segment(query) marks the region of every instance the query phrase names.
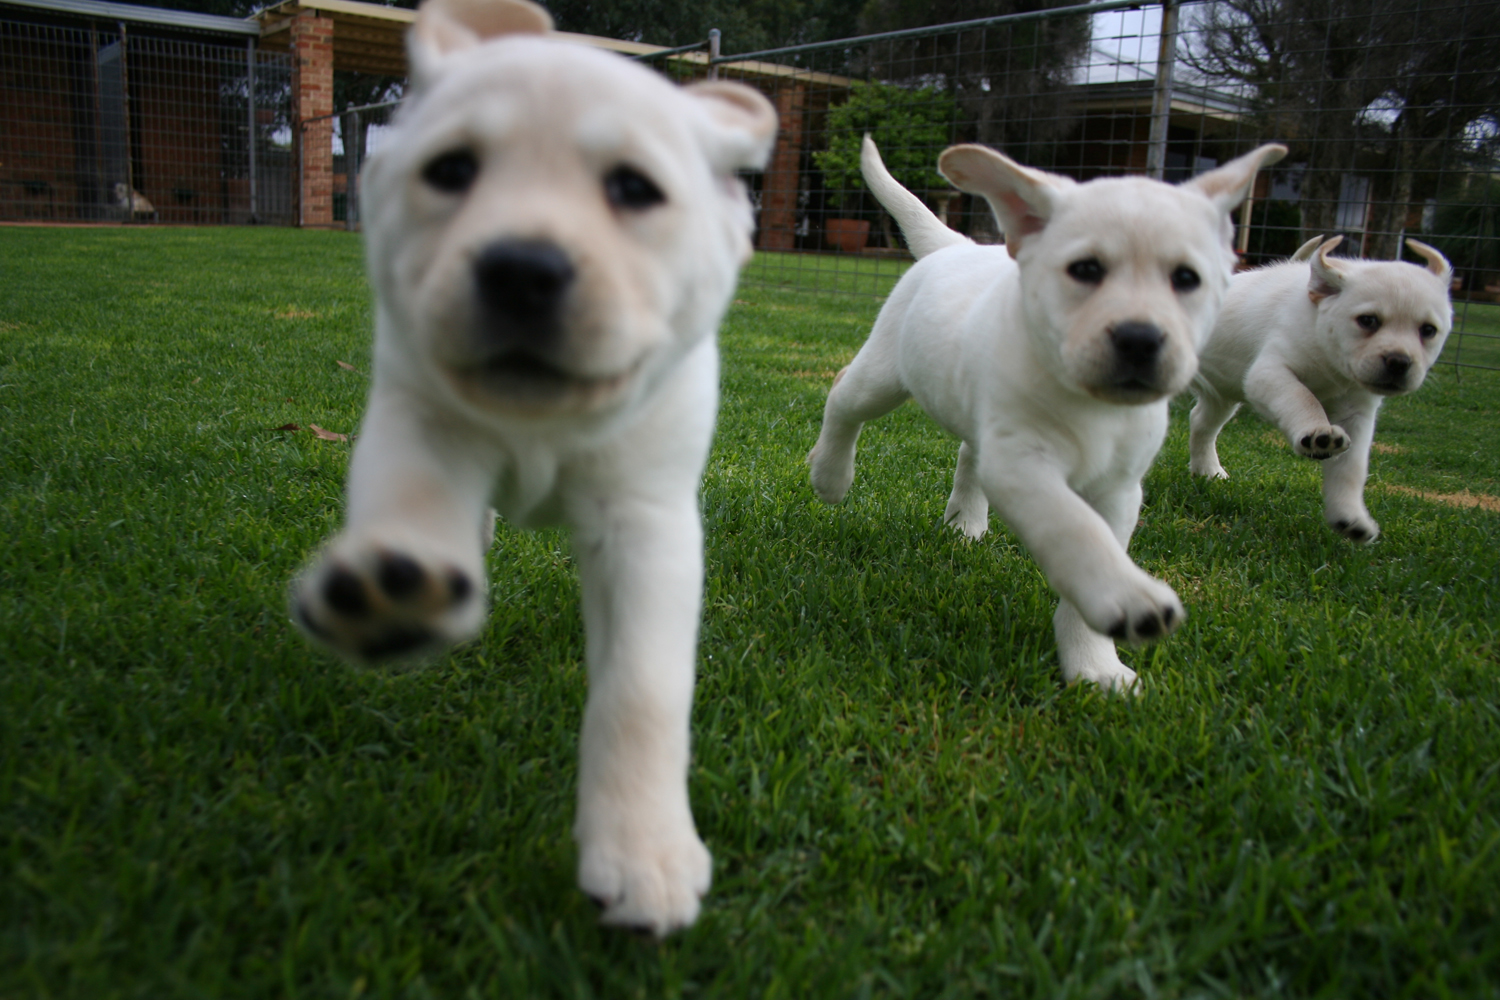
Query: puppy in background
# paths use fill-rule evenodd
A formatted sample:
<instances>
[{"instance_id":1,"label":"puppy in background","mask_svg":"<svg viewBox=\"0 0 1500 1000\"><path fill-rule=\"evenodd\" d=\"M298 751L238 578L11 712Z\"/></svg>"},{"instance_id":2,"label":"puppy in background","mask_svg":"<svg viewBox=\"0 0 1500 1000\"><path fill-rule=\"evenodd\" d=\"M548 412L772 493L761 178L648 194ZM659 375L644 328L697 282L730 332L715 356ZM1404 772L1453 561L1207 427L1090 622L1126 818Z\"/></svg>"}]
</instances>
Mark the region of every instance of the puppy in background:
<instances>
[{"instance_id":1,"label":"puppy in background","mask_svg":"<svg viewBox=\"0 0 1500 1000\"><path fill-rule=\"evenodd\" d=\"M581 579L589 689L581 736L578 799L579 884L601 905L603 921L663 934L694 922L710 881L711 859L696 830L688 799L689 726L703 575L699 490L719 398L716 331L751 248L752 213L736 170L763 166L775 137L775 110L759 92L728 82L684 87L613 53L553 38L547 12L522 0L428 0L408 36L412 84L389 138L366 164L361 193L376 323L371 394L349 471L346 523L292 587L291 613L310 636L352 659L368 663L418 655L472 637L486 618L485 560L495 509L518 526L570 525Z\"/></svg>"},{"instance_id":2,"label":"puppy in background","mask_svg":"<svg viewBox=\"0 0 1500 1000\"><path fill-rule=\"evenodd\" d=\"M1397 261L1368 261L1328 256L1343 237L1305 243L1289 261L1236 275L1190 388L1197 400L1190 418L1190 471L1210 478L1228 478L1217 456L1215 439L1244 401L1281 430L1297 454L1323 462L1324 517L1334 530L1356 542L1372 542L1380 533L1363 500L1377 412L1385 398L1417 390L1452 328L1451 266L1436 249L1410 238L1405 243L1427 263L1425 267Z\"/></svg>"},{"instance_id":3,"label":"puppy in background","mask_svg":"<svg viewBox=\"0 0 1500 1000\"><path fill-rule=\"evenodd\" d=\"M962 442L945 520L971 539L986 533L991 503L1025 544L1061 597L1054 621L1063 677L1117 690L1132 688L1137 675L1119 660L1113 639L1139 643L1163 637L1183 622L1184 610L1172 587L1142 571L1126 554L1142 501L1141 480L1166 436L1168 398L1186 388L1197 367L1197 352L1212 328L1235 262L1229 213L1247 196L1259 167L1285 156L1285 146L1267 145L1178 187L1137 177L1099 179L1083 184L1025 167L984 146L960 145L943 152L938 168L958 189L986 197L1006 237L1005 246L979 246L943 225L923 203L889 176L867 136L861 163L868 187L898 221L918 261L894 288L859 355L834 379L818 441L808 457L814 490L826 503L840 502L852 484L856 441L863 425L911 398Z\"/></svg>"}]
</instances>

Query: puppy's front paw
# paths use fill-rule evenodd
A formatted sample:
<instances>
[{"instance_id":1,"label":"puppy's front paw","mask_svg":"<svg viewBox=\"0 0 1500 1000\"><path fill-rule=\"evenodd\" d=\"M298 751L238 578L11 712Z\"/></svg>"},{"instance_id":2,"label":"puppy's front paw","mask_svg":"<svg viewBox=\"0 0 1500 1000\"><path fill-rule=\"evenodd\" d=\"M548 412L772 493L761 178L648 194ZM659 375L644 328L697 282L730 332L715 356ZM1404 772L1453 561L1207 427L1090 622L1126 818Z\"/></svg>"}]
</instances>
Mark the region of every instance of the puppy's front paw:
<instances>
[{"instance_id":1,"label":"puppy's front paw","mask_svg":"<svg viewBox=\"0 0 1500 1000\"><path fill-rule=\"evenodd\" d=\"M448 561L415 555L410 548L393 545L335 543L293 586L290 599L292 616L306 633L344 655L363 661L377 661L421 653L460 641L476 632L485 614L481 580Z\"/></svg>"},{"instance_id":2,"label":"puppy's front paw","mask_svg":"<svg viewBox=\"0 0 1500 1000\"><path fill-rule=\"evenodd\" d=\"M1317 460L1324 460L1338 455L1348 450L1351 444L1350 435L1337 425L1326 425L1319 427L1307 428L1294 436L1292 441L1294 449L1297 454Z\"/></svg>"},{"instance_id":3,"label":"puppy's front paw","mask_svg":"<svg viewBox=\"0 0 1500 1000\"><path fill-rule=\"evenodd\" d=\"M969 540L976 541L984 537L988 529L988 502L981 493L978 497L960 497L956 491L949 501L944 513L944 522Z\"/></svg>"},{"instance_id":4,"label":"puppy's front paw","mask_svg":"<svg viewBox=\"0 0 1500 1000\"><path fill-rule=\"evenodd\" d=\"M661 937L692 924L699 914L700 900L710 886L712 859L690 822L672 829L618 828L611 835L579 833L580 858L579 885L602 909L601 922Z\"/></svg>"},{"instance_id":5,"label":"puppy's front paw","mask_svg":"<svg viewBox=\"0 0 1500 1000\"><path fill-rule=\"evenodd\" d=\"M1094 604L1086 617L1090 627L1119 641L1140 644L1162 638L1174 631L1186 617L1184 609L1173 588L1141 571L1138 578L1129 585L1104 596L1105 600Z\"/></svg>"},{"instance_id":6,"label":"puppy's front paw","mask_svg":"<svg viewBox=\"0 0 1500 1000\"><path fill-rule=\"evenodd\" d=\"M851 486L854 474L854 457L852 449L840 453L821 439L808 454L806 460L810 470L810 479L815 493L824 503L835 504L841 502Z\"/></svg>"},{"instance_id":7,"label":"puppy's front paw","mask_svg":"<svg viewBox=\"0 0 1500 1000\"><path fill-rule=\"evenodd\" d=\"M1140 694L1139 678L1136 672L1114 658L1113 662L1101 662L1069 673L1065 671L1065 680L1070 685L1081 683L1091 683L1110 693L1136 695Z\"/></svg>"},{"instance_id":8,"label":"puppy's front paw","mask_svg":"<svg viewBox=\"0 0 1500 1000\"><path fill-rule=\"evenodd\" d=\"M1228 479L1229 475L1220 463L1216 455L1205 458L1191 458L1189 469L1192 475L1214 479Z\"/></svg>"},{"instance_id":9,"label":"puppy's front paw","mask_svg":"<svg viewBox=\"0 0 1500 1000\"><path fill-rule=\"evenodd\" d=\"M1331 528L1346 538L1357 543L1370 543L1379 535L1379 525L1367 514L1338 515L1330 514L1327 519Z\"/></svg>"}]
</instances>

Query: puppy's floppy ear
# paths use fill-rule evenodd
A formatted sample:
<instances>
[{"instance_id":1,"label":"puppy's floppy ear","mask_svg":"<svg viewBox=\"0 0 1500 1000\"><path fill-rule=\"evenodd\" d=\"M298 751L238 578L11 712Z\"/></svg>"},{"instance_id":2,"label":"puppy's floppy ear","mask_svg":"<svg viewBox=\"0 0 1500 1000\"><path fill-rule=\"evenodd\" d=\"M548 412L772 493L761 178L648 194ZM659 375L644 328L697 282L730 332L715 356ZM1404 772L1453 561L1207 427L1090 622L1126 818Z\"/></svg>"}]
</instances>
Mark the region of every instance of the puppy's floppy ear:
<instances>
[{"instance_id":1,"label":"puppy's floppy ear","mask_svg":"<svg viewBox=\"0 0 1500 1000\"><path fill-rule=\"evenodd\" d=\"M1408 238L1405 242L1410 249L1425 260L1427 269L1448 284L1452 279L1452 268L1450 263L1437 249L1417 240Z\"/></svg>"},{"instance_id":2,"label":"puppy's floppy ear","mask_svg":"<svg viewBox=\"0 0 1500 1000\"><path fill-rule=\"evenodd\" d=\"M703 81L684 87L685 93L699 101L709 120L707 141L709 158L716 172L727 173L741 168L760 169L765 166L773 146L777 128L777 114L771 102L757 90L741 84L725 81Z\"/></svg>"},{"instance_id":3,"label":"puppy's floppy ear","mask_svg":"<svg viewBox=\"0 0 1500 1000\"><path fill-rule=\"evenodd\" d=\"M1327 254L1343 242L1343 237L1339 235L1327 240L1311 257L1311 265L1308 292L1309 298L1315 304L1326 298L1337 294L1344 288L1345 274L1338 266L1328 259Z\"/></svg>"},{"instance_id":4,"label":"puppy's floppy ear","mask_svg":"<svg viewBox=\"0 0 1500 1000\"><path fill-rule=\"evenodd\" d=\"M1005 236L1006 245L1012 257L1017 256L1028 238L1044 229L1054 213L1059 194L1075 185L1072 180L1026 167L985 146L966 144L948 148L939 158L938 170L961 191L984 196L989 203Z\"/></svg>"},{"instance_id":5,"label":"puppy's floppy ear","mask_svg":"<svg viewBox=\"0 0 1500 1000\"><path fill-rule=\"evenodd\" d=\"M1290 261L1303 262L1310 260L1317 249L1321 244L1324 238L1321 234L1309 240L1299 247L1289 259Z\"/></svg>"},{"instance_id":6,"label":"puppy's floppy ear","mask_svg":"<svg viewBox=\"0 0 1500 1000\"><path fill-rule=\"evenodd\" d=\"M424 0L407 38L410 76L414 90L422 90L440 75L442 64L450 54L474 47L491 38L509 34L545 34L553 29L552 18L545 9L527 0Z\"/></svg>"},{"instance_id":7,"label":"puppy's floppy ear","mask_svg":"<svg viewBox=\"0 0 1500 1000\"><path fill-rule=\"evenodd\" d=\"M1183 187L1196 190L1208 197L1222 213L1226 214L1242 203L1249 194L1258 170L1283 158L1288 152L1287 147L1277 144L1266 144L1216 169L1200 175L1185 183Z\"/></svg>"}]
</instances>

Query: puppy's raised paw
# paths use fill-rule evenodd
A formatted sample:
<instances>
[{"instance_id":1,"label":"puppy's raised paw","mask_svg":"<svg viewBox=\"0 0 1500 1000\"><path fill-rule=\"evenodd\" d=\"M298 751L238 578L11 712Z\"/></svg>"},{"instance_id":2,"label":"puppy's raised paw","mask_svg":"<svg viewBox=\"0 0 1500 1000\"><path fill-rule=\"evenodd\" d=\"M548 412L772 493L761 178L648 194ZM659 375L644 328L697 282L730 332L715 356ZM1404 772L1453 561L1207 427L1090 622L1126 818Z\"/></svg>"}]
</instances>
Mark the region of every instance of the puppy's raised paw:
<instances>
[{"instance_id":1,"label":"puppy's raised paw","mask_svg":"<svg viewBox=\"0 0 1500 1000\"><path fill-rule=\"evenodd\" d=\"M1319 427L1307 428L1293 437L1293 447L1297 454L1317 460L1324 460L1338 455L1348 450L1351 444L1350 435L1337 425L1328 425Z\"/></svg>"},{"instance_id":2,"label":"puppy's raised paw","mask_svg":"<svg viewBox=\"0 0 1500 1000\"><path fill-rule=\"evenodd\" d=\"M685 830L674 833L659 831L657 836L609 838L580 838L579 885L601 909L600 922L660 938L692 924L698 916L701 897L707 892L711 879L712 858L690 825Z\"/></svg>"},{"instance_id":3,"label":"puppy's raised paw","mask_svg":"<svg viewBox=\"0 0 1500 1000\"><path fill-rule=\"evenodd\" d=\"M343 655L366 663L416 656L467 638L477 629L485 611L481 583L472 573L440 559L416 557L403 547L375 545L359 546L335 544L294 584L290 598L292 617L305 632Z\"/></svg>"},{"instance_id":4,"label":"puppy's raised paw","mask_svg":"<svg viewBox=\"0 0 1500 1000\"><path fill-rule=\"evenodd\" d=\"M1096 604L1086 616L1090 626L1116 640L1138 645L1163 638L1175 630L1186 617L1185 611L1173 588L1143 573L1136 585L1110 595L1102 605Z\"/></svg>"}]
</instances>

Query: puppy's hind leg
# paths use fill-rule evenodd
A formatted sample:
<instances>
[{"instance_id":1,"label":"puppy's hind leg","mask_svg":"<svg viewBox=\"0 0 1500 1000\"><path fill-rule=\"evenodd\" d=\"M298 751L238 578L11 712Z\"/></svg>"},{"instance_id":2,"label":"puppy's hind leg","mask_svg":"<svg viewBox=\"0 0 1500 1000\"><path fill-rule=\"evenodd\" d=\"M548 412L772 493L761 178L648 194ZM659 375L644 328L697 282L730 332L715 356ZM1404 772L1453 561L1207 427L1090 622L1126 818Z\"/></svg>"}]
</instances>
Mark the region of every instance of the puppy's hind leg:
<instances>
[{"instance_id":1,"label":"puppy's hind leg","mask_svg":"<svg viewBox=\"0 0 1500 1000\"><path fill-rule=\"evenodd\" d=\"M969 540L979 540L987 531L989 506L978 472L978 465L975 450L968 442L962 442L960 446L952 491L944 513L944 522L959 531Z\"/></svg>"},{"instance_id":2,"label":"puppy's hind leg","mask_svg":"<svg viewBox=\"0 0 1500 1000\"><path fill-rule=\"evenodd\" d=\"M895 365L894 350L885 350L880 335L878 328L853 361L836 377L825 407L824 420L818 441L807 457L812 485L819 498L828 503L837 503L844 498L853 480L855 448L863 424L893 410L908 398L909 394L901 384Z\"/></svg>"},{"instance_id":3,"label":"puppy's hind leg","mask_svg":"<svg viewBox=\"0 0 1500 1000\"><path fill-rule=\"evenodd\" d=\"M1190 472L1195 475L1218 479L1228 479L1228 474L1220 463L1216 450L1216 440L1222 428L1236 414L1240 404L1228 401L1211 390L1200 390L1195 386L1196 402L1190 414Z\"/></svg>"}]
</instances>

